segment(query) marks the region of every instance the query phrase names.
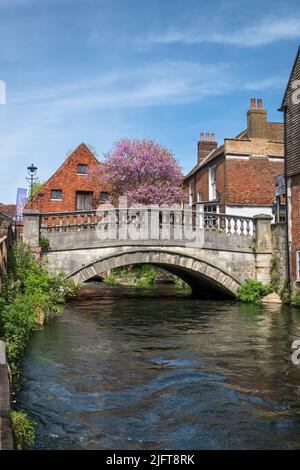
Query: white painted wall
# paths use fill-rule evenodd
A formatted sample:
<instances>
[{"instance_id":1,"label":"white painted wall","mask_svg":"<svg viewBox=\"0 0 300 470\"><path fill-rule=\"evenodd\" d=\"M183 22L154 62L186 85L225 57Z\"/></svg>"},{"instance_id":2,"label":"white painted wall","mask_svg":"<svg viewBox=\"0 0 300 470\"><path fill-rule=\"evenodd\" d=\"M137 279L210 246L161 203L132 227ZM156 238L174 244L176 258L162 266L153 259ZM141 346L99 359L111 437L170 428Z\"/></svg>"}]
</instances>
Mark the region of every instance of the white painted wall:
<instances>
[{"instance_id":1,"label":"white painted wall","mask_svg":"<svg viewBox=\"0 0 300 470\"><path fill-rule=\"evenodd\" d=\"M273 218L272 209L272 208L268 206L239 206L227 205L226 204L225 209L226 214L233 215L237 215L245 217L252 217L256 215L262 214L266 214L272 216Z\"/></svg>"}]
</instances>

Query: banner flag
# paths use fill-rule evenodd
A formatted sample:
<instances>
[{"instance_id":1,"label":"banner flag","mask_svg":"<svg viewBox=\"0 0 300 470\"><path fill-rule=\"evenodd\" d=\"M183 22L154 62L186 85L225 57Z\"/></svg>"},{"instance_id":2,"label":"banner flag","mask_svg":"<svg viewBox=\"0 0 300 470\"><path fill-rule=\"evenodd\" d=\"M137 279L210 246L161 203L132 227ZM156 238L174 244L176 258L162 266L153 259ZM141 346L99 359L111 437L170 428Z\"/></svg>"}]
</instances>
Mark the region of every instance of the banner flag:
<instances>
[{"instance_id":1,"label":"banner flag","mask_svg":"<svg viewBox=\"0 0 300 470\"><path fill-rule=\"evenodd\" d=\"M17 190L16 210L16 221L22 221L23 215L23 211L26 205L27 199L27 189L19 188Z\"/></svg>"}]
</instances>

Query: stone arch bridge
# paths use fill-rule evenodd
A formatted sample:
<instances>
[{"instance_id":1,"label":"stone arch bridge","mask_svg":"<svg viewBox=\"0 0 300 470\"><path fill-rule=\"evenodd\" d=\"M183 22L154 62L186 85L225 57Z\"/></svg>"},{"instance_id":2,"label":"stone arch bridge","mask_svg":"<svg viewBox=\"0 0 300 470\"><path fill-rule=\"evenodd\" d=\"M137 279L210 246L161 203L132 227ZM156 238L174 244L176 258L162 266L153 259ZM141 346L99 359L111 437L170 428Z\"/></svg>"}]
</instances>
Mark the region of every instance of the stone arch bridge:
<instances>
[{"instance_id":1,"label":"stone arch bridge","mask_svg":"<svg viewBox=\"0 0 300 470\"><path fill-rule=\"evenodd\" d=\"M154 238L147 225L142 237L128 237L128 227L133 223L145 224L145 213L142 217L125 215L122 219L120 214L103 224L105 218L96 211L82 211L59 213L41 213L27 210L24 217L23 240L31 246L34 251L39 251L39 241L41 236L48 239L49 245L47 253L49 271L64 270L67 277L71 277L80 282L84 282L114 268L139 264L148 264L162 268L185 280L192 288L195 294L203 296L220 296L234 297L239 286L248 278L269 282L272 251L271 217L267 215L260 215L250 218L222 214L202 213L199 226L193 222L192 233L202 233L197 242L191 242L191 237L184 237L182 217L177 214L163 213L158 218L158 229ZM98 224L105 231L109 225L108 235L99 237Z\"/></svg>"}]
</instances>

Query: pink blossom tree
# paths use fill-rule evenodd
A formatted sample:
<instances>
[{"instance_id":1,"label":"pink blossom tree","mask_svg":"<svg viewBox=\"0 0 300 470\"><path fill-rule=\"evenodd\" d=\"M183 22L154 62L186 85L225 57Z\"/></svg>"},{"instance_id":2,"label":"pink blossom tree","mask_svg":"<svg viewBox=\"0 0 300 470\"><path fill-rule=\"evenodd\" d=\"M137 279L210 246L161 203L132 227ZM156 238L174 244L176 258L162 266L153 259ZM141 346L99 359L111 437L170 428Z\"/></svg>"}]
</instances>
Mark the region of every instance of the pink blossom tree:
<instances>
[{"instance_id":1,"label":"pink blossom tree","mask_svg":"<svg viewBox=\"0 0 300 470\"><path fill-rule=\"evenodd\" d=\"M114 144L113 150L105 154L105 161L101 166L90 171L90 177L99 179L99 183L104 182L110 184L112 188L111 197L111 202L116 203L120 195L127 196L129 204L135 203L150 204L172 204L186 201L186 194L182 187L183 176L179 165L170 151L151 140L123 139Z\"/></svg>"}]
</instances>

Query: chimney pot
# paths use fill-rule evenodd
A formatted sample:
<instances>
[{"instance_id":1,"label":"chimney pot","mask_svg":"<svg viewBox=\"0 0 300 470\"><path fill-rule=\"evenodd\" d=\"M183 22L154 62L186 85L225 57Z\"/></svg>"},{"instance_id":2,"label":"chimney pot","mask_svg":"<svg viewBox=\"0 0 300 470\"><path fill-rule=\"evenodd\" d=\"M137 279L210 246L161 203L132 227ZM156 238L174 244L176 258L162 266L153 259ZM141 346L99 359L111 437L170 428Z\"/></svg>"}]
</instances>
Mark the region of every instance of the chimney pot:
<instances>
[{"instance_id":1,"label":"chimney pot","mask_svg":"<svg viewBox=\"0 0 300 470\"><path fill-rule=\"evenodd\" d=\"M256 106L256 99L255 98L251 98L251 108L255 108Z\"/></svg>"},{"instance_id":2,"label":"chimney pot","mask_svg":"<svg viewBox=\"0 0 300 470\"><path fill-rule=\"evenodd\" d=\"M250 138L267 138L267 110L262 108L262 99L257 99L257 108L253 107L247 111L247 122L248 134ZM256 101L255 99L251 99L251 105L253 100Z\"/></svg>"},{"instance_id":3,"label":"chimney pot","mask_svg":"<svg viewBox=\"0 0 300 470\"><path fill-rule=\"evenodd\" d=\"M217 148L218 144L215 140L215 134L213 133L210 134L209 132L205 133L201 132L200 135L200 139L198 142L198 164L202 162L207 155L212 151Z\"/></svg>"}]
</instances>

